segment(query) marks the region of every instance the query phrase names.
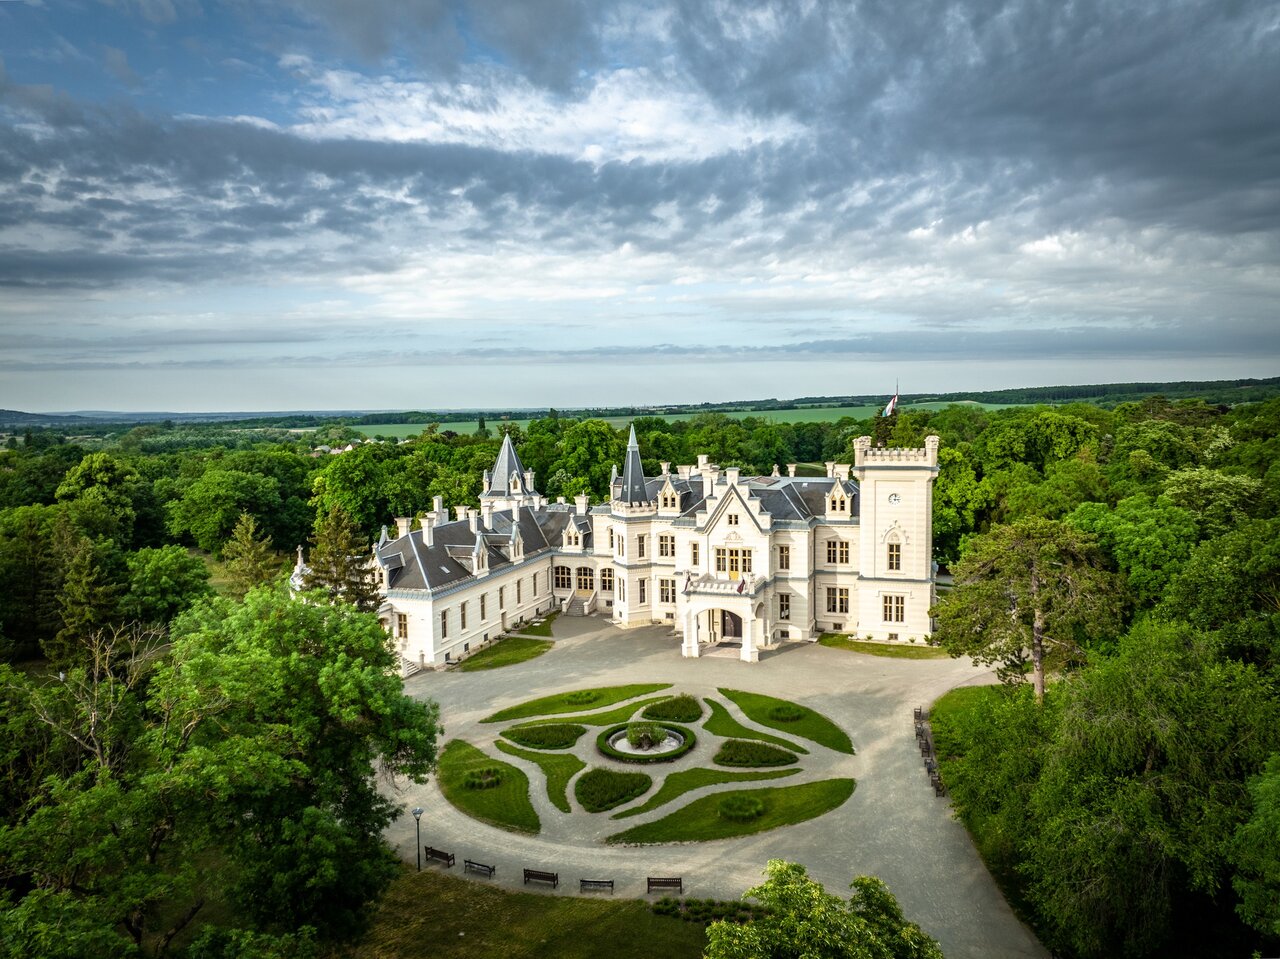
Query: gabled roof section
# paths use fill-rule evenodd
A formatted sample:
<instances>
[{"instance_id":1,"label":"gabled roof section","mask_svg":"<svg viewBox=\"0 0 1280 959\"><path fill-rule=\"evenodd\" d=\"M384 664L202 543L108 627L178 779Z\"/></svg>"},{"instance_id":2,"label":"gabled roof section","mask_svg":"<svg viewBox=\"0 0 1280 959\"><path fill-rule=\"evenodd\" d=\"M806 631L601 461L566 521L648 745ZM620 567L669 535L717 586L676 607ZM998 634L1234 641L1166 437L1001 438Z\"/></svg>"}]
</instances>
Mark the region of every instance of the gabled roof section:
<instances>
[{"instance_id":1,"label":"gabled roof section","mask_svg":"<svg viewBox=\"0 0 1280 959\"><path fill-rule=\"evenodd\" d=\"M644 505L651 502L645 478L633 425L630 430L619 498L624 503L635 505Z\"/></svg>"},{"instance_id":2,"label":"gabled roof section","mask_svg":"<svg viewBox=\"0 0 1280 959\"><path fill-rule=\"evenodd\" d=\"M531 495L534 491L528 487L525 481L525 469L518 456L509 434L505 434L486 489L483 496ZM512 479L515 474L514 485Z\"/></svg>"}]
</instances>

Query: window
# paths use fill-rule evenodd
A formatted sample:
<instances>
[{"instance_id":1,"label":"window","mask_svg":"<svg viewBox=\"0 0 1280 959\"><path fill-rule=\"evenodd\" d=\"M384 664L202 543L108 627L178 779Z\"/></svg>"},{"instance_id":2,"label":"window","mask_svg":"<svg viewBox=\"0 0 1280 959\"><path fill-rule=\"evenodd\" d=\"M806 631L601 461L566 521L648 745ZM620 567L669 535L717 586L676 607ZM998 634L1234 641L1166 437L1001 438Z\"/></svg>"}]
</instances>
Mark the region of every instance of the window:
<instances>
[{"instance_id":1,"label":"window","mask_svg":"<svg viewBox=\"0 0 1280 959\"><path fill-rule=\"evenodd\" d=\"M660 595L660 602L663 604L673 604L675 601L675 579L659 579Z\"/></svg>"},{"instance_id":2,"label":"window","mask_svg":"<svg viewBox=\"0 0 1280 959\"><path fill-rule=\"evenodd\" d=\"M594 570L589 567L579 567L577 570L577 587L579 591L589 592L594 589Z\"/></svg>"},{"instance_id":3,"label":"window","mask_svg":"<svg viewBox=\"0 0 1280 959\"><path fill-rule=\"evenodd\" d=\"M612 568L606 568L601 570L600 579L602 591L612 591L614 588L614 572Z\"/></svg>"},{"instance_id":4,"label":"window","mask_svg":"<svg viewBox=\"0 0 1280 959\"><path fill-rule=\"evenodd\" d=\"M532 574L532 590L535 598L538 590L537 585L537 574L536 572Z\"/></svg>"},{"instance_id":5,"label":"window","mask_svg":"<svg viewBox=\"0 0 1280 959\"><path fill-rule=\"evenodd\" d=\"M790 570L790 547L785 545L778 546L778 568L781 570Z\"/></svg>"},{"instance_id":6,"label":"window","mask_svg":"<svg viewBox=\"0 0 1280 959\"><path fill-rule=\"evenodd\" d=\"M609 549L612 551L615 547L615 540L614 531L612 527L610 527L609 532Z\"/></svg>"},{"instance_id":7,"label":"window","mask_svg":"<svg viewBox=\"0 0 1280 959\"><path fill-rule=\"evenodd\" d=\"M727 549L722 547L717 547L714 552L715 554L715 572L726 572L728 568L727 563Z\"/></svg>"},{"instance_id":8,"label":"window","mask_svg":"<svg viewBox=\"0 0 1280 959\"><path fill-rule=\"evenodd\" d=\"M892 571L900 571L902 555L901 550L901 545L897 543L889 543L887 555L887 568Z\"/></svg>"},{"instance_id":9,"label":"window","mask_svg":"<svg viewBox=\"0 0 1280 959\"><path fill-rule=\"evenodd\" d=\"M790 595L785 593L780 593L778 596L778 618L781 620L789 620L791 611Z\"/></svg>"},{"instance_id":10,"label":"window","mask_svg":"<svg viewBox=\"0 0 1280 959\"><path fill-rule=\"evenodd\" d=\"M516 584L516 599L517 605L522 604L522 580L517 579Z\"/></svg>"},{"instance_id":11,"label":"window","mask_svg":"<svg viewBox=\"0 0 1280 959\"><path fill-rule=\"evenodd\" d=\"M842 495L833 495L830 502L830 508L832 512L845 512L847 509L847 499Z\"/></svg>"},{"instance_id":12,"label":"window","mask_svg":"<svg viewBox=\"0 0 1280 959\"><path fill-rule=\"evenodd\" d=\"M499 587L498 594L499 606L500 610L505 610L505 587Z\"/></svg>"},{"instance_id":13,"label":"window","mask_svg":"<svg viewBox=\"0 0 1280 959\"><path fill-rule=\"evenodd\" d=\"M460 628L464 631L467 627L467 605L465 601L460 604Z\"/></svg>"},{"instance_id":14,"label":"window","mask_svg":"<svg viewBox=\"0 0 1280 959\"><path fill-rule=\"evenodd\" d=\"M616 541L617 545L617 556L625 558L626 553L625 546L625 537L621 536L618 536Z\"/></svg>"},{"instance_id":15,"label":"window","mask_svg":"<svg viewBox=\"0 0 1280 959\"><path fill-rule=\"evenodd\" d=\"M625 579L621 579L617 581L616 591L617 593L617 599L621 602L625 602L626 598Z\"/></svg>"},{"instance_id":16,"label":"window","mask_svg":"<svg viewBox=\"0 0 1280 959\"><path fill-rule=\"evenodd\" d=\"M899 595L884 595L883 600L884 622L905 622L905 596Z\"/></svg>"},{"instance_id":17,"label":"window","mask_svg":"<svg viewBox=\"0 0 1280 959\"><path fill-rule=\"evenodd\" d=\"M843 613L847 614L849 611L849 592L847 588L827 588L826 592L827 600L826 610L830 613Z\"/></svg>"},{"instance_id":18,"label":"window","mask_svg":"<svg viewBox=\"0 0 1280 959\"><path fill-rule=\"evenodd\" d=\"M727 525L732 526L739 526L739 515L735 513L732 513L727 515Z\"/></svg>"},{"instance_id":19,"label":"window","mask_svg":"<svg viewBox=\"0 0 1280 959\"><path fill-rule=\"evenodd\" d=\"M554 589L572 589L572 576L571 569L566 566L556 566L554 569Z\"/></svg>"},{"instance_id":20,"label":"window","mask_svg":"<svg viewBox=\"0 0 1280 959\"><path fill-rule=\"evenodd\" d=\"M673 490L665 489L662 494L661 503L662 508L667 509L672 509L677 508L679 502L678 497Z\"/></svg>"},{"instance_id":21,"label":"window","mask_svg":"<svg viewBox=\"0 0 1280 959\"><path fill-rule=\"evenodd\" d=\"M646 592L647 580L643 578L638 580L638 586L639 604L646 604Z\"/></svg>"},{"instance_id":22,"label":"window","mask_svg":"<svg viewBox=\"0 0 1280 959\"><path fill-rule=\"evenodd\" d=\"M700 559L699 543L695 542L690 544L690 552L691 566L695 568L698 567Z\"/></svg>"},{"instance_id":23,"label":"window","mask_svg":"<svg viewBox=\"0 0 1280 959\"><path fill-rule=\"evenodd\" d=\"M658 535L659 557L675 557L675 538L671 535Z\"/></svg>"},{"instance_id":24,"label":"window","mask_svg":"<svg viewBox=\"0 0 1280 959\"><path fill-rule=\"evenodd\" d=\"M407 614L396 613L396 634L399 639L408 639L408 619Z\"/></svg>"},{"instance_id":25,"label":"window","mask_svg":"<svg viewBox=\"0 0 1280 959\"><path fill-rule=\"evenodd\" d=\"M575 529L569 528L566 532L566 545L571 546L576 546L580 544L580 539L579 535Z\"/></svg>"},{"instance_id":26,"label":"window","mask_svg":"<svg viewBox=\"0 0 1280 959\"><path fill-rule=\"evenodd\" d=\"M440 635L442 639L448 637L448 625L447 610L442 610L440 614Z\"/></svg>"},{"instance_id":27,"label":"window","mask_svg":"<svg viewBox=\"0 0 1280 959\"><path fill-rule=\"evenodd\" d=\"M742 549L742 571L745 573L749 573L753 572L752 554L752 550L748 549Z\"/></svg>"},{"instance_id":28,"label":"window","mask_svg":"<svg viewBox=\"0 0 1280 959\"><path fill-rule=\"evenodd\" d=\"M827 564L833 564L836 562L837 548L837 541L833 539L826 542Z\"/></svg>"},{"instance_id":29,"label":"window","mask_svg":"<svg viewBox=\"0 0 1280 959\"><path fill-rule=\"evenodd\" d=\"M480 613L480 621L482 622L486 620L487 616L487 596L482 594L479 599Z\"/></svg>"},{"instance_id":30,"label":"window","mask_svg":"<svg viewBox=\"0 0 1280 959\"><path fill-rule=\"evenodd\" d=\"M637 537L637 558L644 559L646 554L646 536L640 533Z\"/></svg>"},{"instance_id":31,"label":"window","mask_svg":"<svg viewBox=\"0 0 1280 959\"><path fill-rule=\"evenodd\" d=\"M827 562L830 564L848 564L849 560L849 542L833 539L827 541Z\"/></svg>"}]
</instances>

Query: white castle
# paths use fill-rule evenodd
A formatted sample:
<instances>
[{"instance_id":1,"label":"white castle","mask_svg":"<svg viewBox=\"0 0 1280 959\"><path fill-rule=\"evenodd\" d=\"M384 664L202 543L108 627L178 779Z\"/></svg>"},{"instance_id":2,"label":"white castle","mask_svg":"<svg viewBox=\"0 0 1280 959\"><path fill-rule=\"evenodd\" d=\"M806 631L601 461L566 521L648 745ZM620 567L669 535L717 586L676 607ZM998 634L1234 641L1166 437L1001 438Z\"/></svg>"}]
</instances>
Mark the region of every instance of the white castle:
<instances>
[{"instance_id":1,"label":"white castle","mask_svg":"<svg viewBox=\"0 0 1280 959\"><path fill-rule=\"evenodd\" d=\"M737 468L721 469L700 455L696 466L662 466L659 476L645 477L633 428L620 477L615 469L608 503L590 507L587 495L551 503L535 490L533 473L524 469L509 437L505 437L493 469L485 474L480 509L459 507L452 521L440 498L416 526L411 518L397 518L395 539L384 532L373 553L384 602L378 612L407 666L431 667L458 660L520 623L558 609L569 615L602 614L618 627L667 626L685 657L696 657L711 645L734 647L743 661L756 662L760 651L791 641L814 641L827 630L888 642L922 641L932 630L928 612L934 597L931 516L939 437L928 436L923 449L873 448L869 436L857 438L854 465L826 463L826 477L796 477L793 463L784 474L744 478Z\"/></svg>"}]
</instances>

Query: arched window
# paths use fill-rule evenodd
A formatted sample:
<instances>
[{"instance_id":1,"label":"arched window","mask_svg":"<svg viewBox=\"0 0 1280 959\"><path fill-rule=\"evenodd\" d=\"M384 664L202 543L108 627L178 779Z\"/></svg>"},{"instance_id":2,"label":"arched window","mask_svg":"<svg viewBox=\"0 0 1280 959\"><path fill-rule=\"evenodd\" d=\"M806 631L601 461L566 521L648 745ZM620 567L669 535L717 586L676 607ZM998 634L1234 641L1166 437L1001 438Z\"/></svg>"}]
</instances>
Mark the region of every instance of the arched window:
<instances>
[{"instance_id":1,"label":"arched window","mask_svg":"<svg viewBox=\"0 0 1280 959\"><path fill-rule=\"evenodd\" d=\"M554 569L554 587L557 589L572 589L572 572L569 566L556 566Z\"/></svg>"}]
</instances>

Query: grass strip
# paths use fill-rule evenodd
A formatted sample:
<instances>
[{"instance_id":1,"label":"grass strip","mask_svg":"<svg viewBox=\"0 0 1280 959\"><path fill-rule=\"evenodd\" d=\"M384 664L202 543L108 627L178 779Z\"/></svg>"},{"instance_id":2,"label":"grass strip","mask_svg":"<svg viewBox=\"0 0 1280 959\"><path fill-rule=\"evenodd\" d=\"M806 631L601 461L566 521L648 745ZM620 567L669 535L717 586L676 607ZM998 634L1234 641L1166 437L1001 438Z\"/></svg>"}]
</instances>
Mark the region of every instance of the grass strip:
<instances>
[{"instance_id":1,"label":"grass strip","mask_svg":"<svg viewBox=\"0 0 1280 959\"><path fill-rule=\"evenodd\" d=\"M780 778L797 774L800 769L775 770L756 772L733 772L700 768L696 768L668 775L657 792L640 806L614 814L611 818L621 819L643 814L664 805L693 790L712 785Z\"/></svg>"},{"instance_id":2,"label":"grass strip","mask_svg":"<svg viewBox=\"0 0 1280 959\"><path fill-rule=\"evenodd\" d=\"M566 692L543 697L500 710L482 721L486 723L500 722L517 719L580 712L608 705L671 687L670 683L655 683L593 688Z\"/></svg>"},{"instance_id":3,"label":"grass strip","mask_svg":"<svg viewBox=\"0 0 1280 959\"><path fill-rule=\"evenodd\" d=\"M723 743L712 761L719 765L742 767L773 767L793 764L798 761L797 755L770 744L750 740L730 739Z\"/></svg>"},{"instance_id":4,"label":"grass strip","mask_svg":"<svg viewBox=\"0 0 1280 959\"><path fill-rule=\"evenodd\" d=\"M637 898L644 892L642 880L619 886L617 899L605 895L594 898L515 892L454 877L433 867L416 873L410 863L380 898L370 927L353 951L364 959L406 959L429 956L433 959L476 959L477 955L510 959L601 959L649 959L655 955L677 959L700 959L706 946L705 925L672 916L654 914L649 903ZM562 874L563 887L576 891L578 876ZM534 866L555 869L554 863L530 863Z\"/></svg>"},{"instance_id":5,"label":"grass strip","mask_svg":"<svg viewBox=\"0 0 1280 959\"><path fill-rule=\"evenodd\" d=\"M750 739L774 744L795 752L807 754L808 750L787 740L746 727L733 718L724 706L714 700L708 699L706 701L710 709L710 716L703 724L703 728L714 735L729 738Z\"/></svg>"},{"instance_id":6,"label":"grass strip","mask_svg":"<svg viewBox=\"0 0 1280 959\"><path fill-rule=\"evenodd\" d=\"M714 840L748 835L813 819L838 807L848 800L855 788L854 779L834 779L799 785L715 793L695 800L663 818L607 837L606 842L640 844ZM762 814L748 821L738 821L720 816L720 804L733 796L760 800L764 807Z\"/></svg>"},{"instance_id":7,"label":"grass strip","mask_svg":"<svg viewBox=\"0 0 1280 959\"><path fill-rule=\"evenodd\" d=\"M719 688L719 692L735 703L749 719L758 724L783 731L789 734L805 738L838 752L854 755L854 750L848 735L824 715L795 703L769 696L724 688ZM795 709L800 711L799 718L784 721L776 718L774 712L794 714Z\"/></svg>"},{"instance_id":8,"label":"grass strip","mask_svg":"<svg viewBox=\"0 0 1280 959\"><path fill-rule=\"evenodd\" d=\"M536 720L523 728L530 728L535 725L554 725L569 723L591 726L599 726L614 725L628 721L637 711L652 703L659 701L665 697L654 697L621 706L612 710L601 713L582 715L574 714L571 718Z\"/></svg>"},{"instance_id":9,"label":"grass strip","mask_svg":"<svg viewBox=\"0 0 1280 959\"><path fill-rule=\"evenodd\" d=\"M635 799L647 792L652 786L652 778L643 773L619 772L603 768L592 768L575 782L575 797L584 810L593 813L602 812Z\"/></svg>"},{"instance_id":10,"label":"grass strip","mask_svg":"<svg viewBox=\"0 0 1280 959\"><path fill-rule=\"evenodd\" d=\"M943 648L925 645L896 645L856 640L845 634L823 633L819 639L819 644L826 647L841 649L864 654L888 658L917 659L946 659L950 656Z\"/></svg>"},{"instance_id":11,"label":"grass strip","mask_svg":"<svg viewBox=\"0 0 1280 959\"><path fill-rule=\"evenodd\" d=\"M558 610L550 613L539 623L529 623L519 627L514 631L521 635L526 636L549 637L552 635L552 625L559 614Z\"/></svg>"},{"instance_id":12,"label":"grass strip","mask_svg":"<svg viewBox=\"0 0 1280 959\"><path fill-rule=\"evenodd\" d=\"M562 750L570 748L586 731L586 727L580 724L564 722L520 725L506 729L500 734L505 738L521 746L532 749Z\"/></svg>"},{"instance_id":13,"label":"grass strip","mask_svg":"<svg viewBox=\"0 0 1280 959\"><path fill-rule=\"evenodd\" d=\"M496 742L497 748L504 753L535 764L541 768L545 776L548 799L559 810L567 814L571 812L567 794L567 784L576 773L586 767L586 763L572 755L540 753L525 750L503 742Z\"/></svg>"},{"instance_id":14,"label":"grass strip","mask_svg":"<svg viewBox=\"0 0 1280 959\"><path fill-rule=\"evenodd\" d=\"M475 671L499 668L512 665L538 657L548 651L554 645L551 641L512 636L502 639L462 661L456 668L460 671Z\"/></svg>"},{"instance_id":15,"label":"grass strip","mask_svg":"<svg viewBox=\"0 0 1280 959\"><path fill-rule=\"evenodd\" d=\"M525 773L513 765L494 759L476 747L462 740L451 740L439 756L437 776L442 791L449 802L465 814L485 823L516 832L536 834L540 831L540 821L529 799L529 781ZM474 789L466 787L467 773L486 769L497 769L502 781L492 788Z\"/></svg>"}]
</instances>

